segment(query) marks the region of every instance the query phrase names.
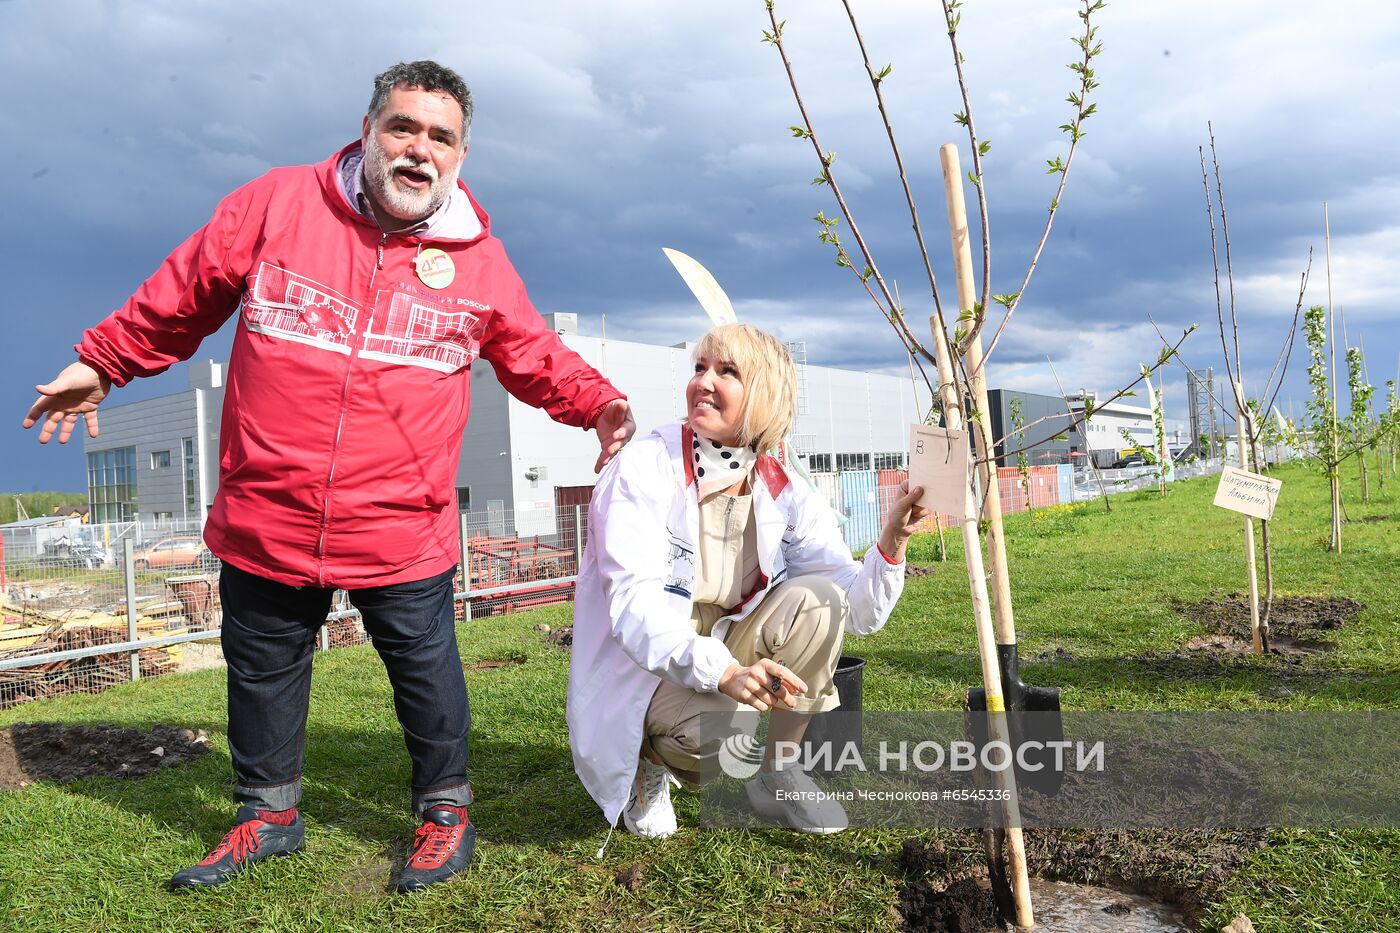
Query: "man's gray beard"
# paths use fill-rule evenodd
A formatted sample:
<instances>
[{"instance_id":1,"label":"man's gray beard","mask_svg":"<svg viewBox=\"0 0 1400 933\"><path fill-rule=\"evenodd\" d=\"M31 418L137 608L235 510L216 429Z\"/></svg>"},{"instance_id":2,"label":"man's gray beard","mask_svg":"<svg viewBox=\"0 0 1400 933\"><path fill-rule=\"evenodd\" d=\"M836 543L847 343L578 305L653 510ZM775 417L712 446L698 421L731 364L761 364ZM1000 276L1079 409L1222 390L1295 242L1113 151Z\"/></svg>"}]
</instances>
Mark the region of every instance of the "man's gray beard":
<instances>
[{"instance_id":1,"label":"man's gray beard","mask_svg":"<svg viewBox=\"0 0 1400 933\"><path fill-rule=\"evenodd\" d=\"M404 155L390 162L374 133L370 133L364 145L363 171L368 192L384 212L397 219L407 221L420 221L432 215L446 199L456 181L455 174L438 176L434 165L429 161L417 162ZM397 168L410 168L432 178L430 188L423 194L415 194L401 190L393 180L393 171Z\"/></svg>"}]
</instances>

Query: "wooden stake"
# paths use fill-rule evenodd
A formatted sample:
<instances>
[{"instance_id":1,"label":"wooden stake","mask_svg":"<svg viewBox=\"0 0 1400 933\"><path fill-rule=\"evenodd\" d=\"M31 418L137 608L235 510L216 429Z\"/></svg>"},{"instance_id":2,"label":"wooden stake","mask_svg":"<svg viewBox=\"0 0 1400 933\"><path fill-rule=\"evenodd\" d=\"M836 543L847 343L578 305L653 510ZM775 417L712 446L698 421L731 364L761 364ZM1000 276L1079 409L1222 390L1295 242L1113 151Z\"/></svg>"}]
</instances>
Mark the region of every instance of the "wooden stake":
<instances>
[{"instance_id":1,"label":"wooden stake","mask_svg":"<svg viewBox=\"0 0 1400 933\"><path fill-rule=\"evenodd\" d=\"M1253 518L1245 514L1244 519L1245 552L1248 569L1252 646L1255 653L1264 654L1264 644L1261 629L1255 543ZM1249 454L1249 438L1253 434L1251 420L1241 383L1237 381L1233 385L1237 409L1237 431L1240 467L1247 471L1251 469Z\"/></svg>"},{"instance_id":2,"label":"wooden stake","mask_svg":"<svg viewBox=\"0 0 1400 933\"><path fill-rule=\"evenodd\" d=\"M1330 226L1328 206L1324 201L1324 228L1326 252L1328 343L1330 358L1331 421L1330 430L1331 441L1328 474L1331 499L1331 518L1330 549L1336 553L1341 554L1341 505L1338 457L1338 433L1335 337L1335 317L1333 313L1333 302L1331 273Z\"/></svg>"},{"instance_id":3,"label":"wooden stake","mask_svg":"<svg viewBox=\"0 0 1400 933\"><path fill-rule=\"evenodd\" d=\"M963 361L973 374L969 388L980 415L975 425L978 432L979 473L983 486L988 548L991 559L996 612L995 629L990 618L978 531L977 510L972 485L968 486L968 516L962 524L977 623L978 641L989 720L989 738L993 741L1007 741L1007 725L995 644L1014 644L1016 640L990 424L981 343L974 339ZM960 162L956 145L947 143L940 148L960 312L973 309L976 299ZM1014 768L1005 768L997 776L1007 795L1003 813L1017 928L1030 929L1034 924ZM961 409L946 334L933 334L946 414L953 396L954 416L961 421ZM935 317L932 329L939 330Z\"/></svg>"}]
</instances>

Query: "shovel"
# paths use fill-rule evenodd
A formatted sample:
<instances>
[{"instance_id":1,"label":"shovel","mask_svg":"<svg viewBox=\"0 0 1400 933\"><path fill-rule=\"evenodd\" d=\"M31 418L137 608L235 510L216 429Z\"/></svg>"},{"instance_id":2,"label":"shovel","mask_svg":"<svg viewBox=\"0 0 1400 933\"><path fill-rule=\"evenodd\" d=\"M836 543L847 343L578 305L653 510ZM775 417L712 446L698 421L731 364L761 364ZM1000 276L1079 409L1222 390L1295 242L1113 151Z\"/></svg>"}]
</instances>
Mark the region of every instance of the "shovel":
<instances>
[{"instance_id":1,"label":"shovel","mask_svg":"<svg viewBox=\"0 0 1400 933\"><path fill-rule=\"evenodd\" d=\"M997 660L1006 710L1009 736L1013 751L1017 750L1016 766L1017 786L1046 795L1058 794L1063 782L1063 770L1056 767L1056 748L1047 743L1064 741L1059 688L1034 687L1020 680L1018 646L1014 630L1004 635L1002 625L997 625ZM971 688L965 692L965 710L976 713L987 712L986 691L982 688ZM968 720L971 741L981 746L986 740L986 716L970 716ZM1041 743L1038 748L1021 749L1025 742Z\"/></svg>"},{"instance_id":2,"label":"shovel","mask_svg":"<svg viewBox=\"0 0 1400 933\"><path fill-rule=\"evenodd\" d=\"M1008 735L1016 761L1017 788L1030 788L1044 794L1056 794L1063 783L1063 773L1055 767L1056 747L1020 752L1023 741L1051 742L1064 740L1058 689L1030 687L1020 679L1017 643L995 463L989 458L994 446L989 423L980 420L976 426L979 454L978 474L985 493L983 507L994 597L997 665L1007 717ZM974 308L975 297L961 169L956 146L949 144L940 149L954 253L954 265L960 308ZM980 336L973 335L967 344L965 364L969 375L969 388L979 411L989 412L983 351ZM987 712L986 687L967 690L964 707L971 712ZM970 737L980 746L986 743L986 715L968 717ZM1039 769L1021 767L1022 760L1032 766L1039 764Z\"/></svg>"}]
</instances>

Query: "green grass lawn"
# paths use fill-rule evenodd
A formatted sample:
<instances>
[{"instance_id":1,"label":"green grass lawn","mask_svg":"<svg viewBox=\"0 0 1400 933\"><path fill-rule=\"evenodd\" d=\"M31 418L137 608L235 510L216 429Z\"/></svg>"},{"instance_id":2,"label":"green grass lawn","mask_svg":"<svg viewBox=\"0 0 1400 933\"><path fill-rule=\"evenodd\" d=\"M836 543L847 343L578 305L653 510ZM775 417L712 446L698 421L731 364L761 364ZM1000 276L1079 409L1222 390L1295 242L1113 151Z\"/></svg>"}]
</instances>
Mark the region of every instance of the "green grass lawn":
<instances>
[{"instance_id":1,"label":"green grass lawn","mask_svg":"<svg viewBox=\"0 0 1400 933\"><path fill-rule=\"evenodd\" d=\"M0 726L28 720L206 728L214 750L198 762L137 781L94 780L63 786L40 783L0 797L0 925L20 930L128 930L809 929L886 929L898 927L899 849L909 831L855 830L827 838L785 832L697 829L697 797L678 795L681 833L661 843L615 834L602 862L593 858L607 827L573 774L564 719L568 655L546 644L534 624L569 625L571 606L462 625L463 662L523 655L528 661L468 674L474 724L471 761L479 842L474 869L453 883L411 898L385 893L389 875L415 828L407 809L408 766L383 669L369 647L339 649L317 657L302 809L309 829L306 854L264 864L220 890L175 894L163 888L171 873L203 856L232 821L223 673L217 670L145 681L97 695L38 702L0 712ZM1396 619L1400 614L1400 500L1391 484L1367 506L1349 483L1343 556L1325 553L1327 489L1316 472L1287 466L1274 530L1276 588L1281 595L1348 596L1366 608L1332 637L1336 650L1296 665L1265 657L1209 667L1135 664L1142 652L1169 652L1204 630L1174 613L1169 603L1244 590L1240 517L1211 507L1214 478L1177 483L1165 501L1148 492L1120 495L1107 515L1100 502L1081 505L1070 515L1012 515L1007 524L1025 680L1062 688L1067 709L1400 709ZM1265 932L1400 930L1400 831L1286 831L1233 876L1202 927L1213 931L1242 909ZM950 560L934 573L913 580L886 630L846 646L866 659L864 707L890 710L955 709L979 672L958 534L949 534ZM637 864L644 876L636 892L614 883L617 870ZM928 537L914 542L912 560L931 560L937 544Z\"/></svg>"}]
</instances>

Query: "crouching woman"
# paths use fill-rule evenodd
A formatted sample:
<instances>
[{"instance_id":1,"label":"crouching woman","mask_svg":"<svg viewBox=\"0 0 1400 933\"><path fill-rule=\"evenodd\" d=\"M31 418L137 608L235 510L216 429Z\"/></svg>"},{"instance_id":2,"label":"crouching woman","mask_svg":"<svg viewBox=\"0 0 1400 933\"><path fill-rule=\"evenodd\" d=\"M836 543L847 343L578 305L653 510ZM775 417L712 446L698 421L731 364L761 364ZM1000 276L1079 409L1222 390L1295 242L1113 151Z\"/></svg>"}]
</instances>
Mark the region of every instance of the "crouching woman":
<instances>
[{"instance_id":1,"label":"crouching woman","mask_svg":"<svg viewBox=\"0 0 1400 933\"><path fill-rule=\"evenodd\" d=\"M590 503L587 542L578 579L568 700L571 747L577 774L614 827L620 813L627 830L638 835L664 838L677 830L669 793L672 782L694 788L717 775L719 743L714 726L744 707L771 712L763 767L745 788L750 802L762 815L803 832L836 832L847 826L842 808L819 795L783 793L816 789L796 764L782 767L775 744L800 741L812 714L836 708L840 701L832 678L844 635L873 633L885 623L903 588L905 543L927 511L914 505L921 490L906 491L891 509L876 547L855 562L825 501L768 451L792 428L797 374L785 346L749 324L728 324L708 332L699 344L686 394L686 421L664 426L627 446L602 473Z\"/></svg>"}]
</instances>

